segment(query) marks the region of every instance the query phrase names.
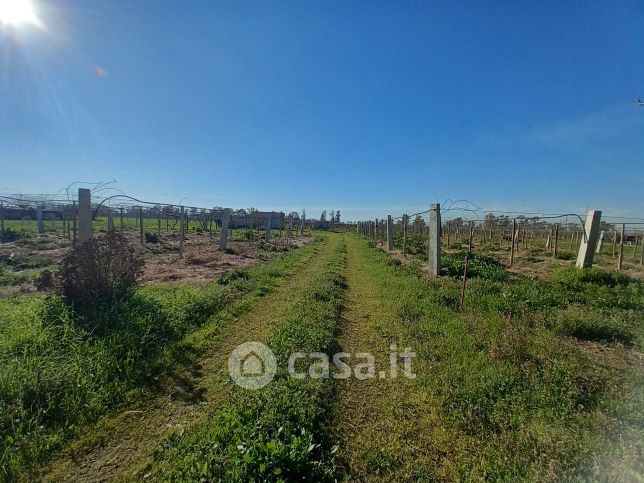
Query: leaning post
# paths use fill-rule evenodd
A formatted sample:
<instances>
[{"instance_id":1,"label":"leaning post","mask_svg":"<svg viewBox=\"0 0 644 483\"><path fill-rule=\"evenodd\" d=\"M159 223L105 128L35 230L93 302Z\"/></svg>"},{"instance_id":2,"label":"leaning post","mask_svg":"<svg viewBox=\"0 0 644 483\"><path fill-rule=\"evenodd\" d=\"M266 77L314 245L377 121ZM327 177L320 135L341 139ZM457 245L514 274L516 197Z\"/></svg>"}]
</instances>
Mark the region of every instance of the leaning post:
<instances>
[{"instance_id":1,"label":"leaning post","mask_svg":"<svg viewBox=\"0 0 644 483\"><path fill-rule=\"evenodd\" d=\"M594 254L599 237L599 233L601 217L601 211L595 210L589 210L587 216L586 221L583 227L584 235L582 239L578 254L576 265L579 268L589 268L592 266Z\"/></svg>"},{"instance_id":2,"label":"leaning post","mask_svg":"<svg viewBox=\"0 0 644 483\"><path fill-rule=\"evenodd\" d=\"M430 204L429 217L429 234L428 243L429 247L428 262L428 274L435 277L439 276L441 267L441 243L440 236L441 227L440 204Z\"/></svg>"},{"instance_id":3,"label":"leaning post","mask_svg":"<svg viewBox=\"0 0 644 483\"><path fill-rule=\"evenodd\" d=\"M600 254L602 250L604 241L604 230L601 230L595 252L596 254Z\"/></svg>"}]
</instances>

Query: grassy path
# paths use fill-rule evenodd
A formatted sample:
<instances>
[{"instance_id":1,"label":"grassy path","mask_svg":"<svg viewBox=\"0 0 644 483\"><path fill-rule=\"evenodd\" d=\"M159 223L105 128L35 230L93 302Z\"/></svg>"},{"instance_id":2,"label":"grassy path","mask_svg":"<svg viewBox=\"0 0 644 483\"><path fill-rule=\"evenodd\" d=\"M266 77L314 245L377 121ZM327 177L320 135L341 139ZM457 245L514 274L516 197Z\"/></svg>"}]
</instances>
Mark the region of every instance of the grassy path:
<instances>
[{"instance_id":1,"label":"grassy path","mask_svg":"<svg viewBox=\"0 0 644 483\"><path fill-rule=\"evenodd\" d=\"M413 381L400 374L396 379L389 377L390 344L396 344L399 351L410 344L400 334L396 298L400 294L395 290L388 294L387 280L383 278L385 266L374 258L374 250L358 237L347 237L347 262L345 275L348 287L342 327L338 342L341 352L368 352L374 355L376 364L376 377L364 380L351 379L338 382L337 395L332 431L334 442L340 448L337 453L341 471L347 479L362 481L405 479L419 476L414 469L423 467L428 457L426 440L428 436L427 425L431 425L432 405ZM412 366L414 372L423 371L415 360ZM387 376L381 379L379 373L383 369Z\"/></svg>"},{"instance_id":2,"label":"grassy path","mask_svg":"<svg viewBox=\"0 0 644 483\"><path fill-rule=\"evenodd\" d=\"M465 307L459 307L460 284L451 277L430 280L414 267L404 266L354 234L328 233L321 244L301 258L293 274L278 278L278 287L263 296L253 296L240 302L237 310L222 316L221 330L201 329L191 337L209 351L180 386L153 401L150 408L137 407L103 423L78 451L52 465L47 477L52 480L89 481L117 480L180 481L336 481L573 480L596 477L608 481L607 475L641 475L641 405L641 329L629 333L627 323L641 321L642 286L629 284L609 274L564 270L543 281L520 278L501 278L483 271L469 282ZM347 363L355 369L360 351L375 356L375 377L365 379L293 378L286 373L286 360L292 352L352 353ZM252 340L265 342L277 356L279 370L274 381L259 391L240 390L230 382L226 367L228 355L238 344ZM393 344L400 353L407 347L418 354L411 364L415 379L404 376L404 360L391 354ZM597 326L624 336L634 347L596 339ZM608 305L618 324L608 327L601 312ZM574 322L575 332L560 331ZM398 369L398 377L391 378L391 365Z\"/></svg>"},{"instance_id":3,"label":"grassy path","mask_svg":"<svg viewBox=\"0 0 644 483\"><path fill-rule=\"evenodd\" d=\"M253 340L264 340L273 322L283 316L288 307L288 301L310 283L310 278L324 260L330 243L327 238L317 249L306 256L299 262L291 276L278 282L278 287L267 295L255 296L241 302L237 310L244 313L237 316L233 313L223 314L222 329L211 341L201 342L211 355L190 368L190 375L153 401L148 401L146 407L135 407L99 424L94 434L90 435L66 456L50 465L45 476L46 481L125 481L140 478L139 472L148 463L151 453L161 440L173 433L181 433L227 396L229 381L226 364L230 352L240 343ZM208 334L208 329L195 333L191 338L198 338Z\"/></svg>"}]
</instances>

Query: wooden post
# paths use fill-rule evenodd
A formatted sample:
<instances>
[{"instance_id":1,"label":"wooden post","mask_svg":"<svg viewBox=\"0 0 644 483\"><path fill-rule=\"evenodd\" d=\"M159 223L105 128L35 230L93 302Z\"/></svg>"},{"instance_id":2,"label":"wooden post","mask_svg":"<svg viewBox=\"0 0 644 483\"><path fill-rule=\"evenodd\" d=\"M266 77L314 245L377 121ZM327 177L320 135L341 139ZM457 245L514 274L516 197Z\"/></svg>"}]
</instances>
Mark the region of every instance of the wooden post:
<instances>
[{"instance_id":1,"label":"wooden post","mask_svg":"<svg viewBox=\"0 0 644 483\"><path fill-rule=\"evenodd\" d=\"M612 256L614 259L616 252L616 248L617 232L615 228L613 231L613 237L612 252Z\"/></svg>"},{"instance_id":2,"label":"wooden post","mask_svg":"<svg viewBox=\"0 0 644 483\"><path fill-rule=\"evenodd\" d=\"M493 244L493 225L494 223L492 219L490 219L489 239L489 245L492 246Z\"/></svg>"},{"instance_id":3,"label":"wooden post","mask_svg":"<svg viewBox=\"0 0 644 483\"><path fill-rule=\"evenodd\" d=\"M510 263L510 267L514 266L513 265L514 259L514 253L515 247L514 249L515 243L514 245L515 237L516 223L516 219L513 219L512 232L511 244Z\"/></svg>"},{"instance_id":4,"label":"wooden post","mask_svg":"<svg viewBox=\"0 0 644 483\"><path fill-rule=\"evenodd\" d=\"M470 232L468 248L468 252L471 252L472 250L473 243L474 229L474 221L471 221L470 224Z\"/></svg>"},{"instance_id":5,"label":"wooden post","mask_svg":"<svg viewBox=\"0 0 644 483\"><path fill-rule=\"evenodd\" d=\"M121 233L123 232L124 228L124 220L123 211L123 207L121 207L120 210L120 229Z\"/></svg>"},{"instance_id":6,"label":"wooden post","mask_svg":"<svg viewBox=\"0 0 644 483\"><path fill-rule=\"evenodd\" d=\"M402 248L403 254L403 258L406 258L406 252L407 232L407 225L408 221L407 219L408 215L404 214L402 219L403 223L403 244Z\"/></svg>"},{"instance_id":7,"label":"wooden post","mask_svg":"<svg viewBox=\"0 0 644 483\"><path fill-rule=\"evenodd\" d=\"M160 210L157 214L157 237L160 241L161 237L161 214Z\"/></svg>"},{"instance_id":8,"label":"wooden post","mask_svg":"<svg viewBox=\"0 0 644 483\"><path fill-rule=\"evenodd\" d=\"M180 233L179 242L179 258L183 257L184 246L185 228L185 209L182 205L180 208L180 225L179 229Z\"/></svg>"},{"instance_id":9,"label":"wooden post","mask_svg":"<svg viewBox=\"0 0 644 483\"><path fill-rule=\"evenodd\" d=\"M4 207L3 202L0 202L0 233L4 233L5 229L5 225L4 221L5 221Z\"/></svg>"},{"instance_id":10,"label":"wooden post","mask_svg":"<svg viewBox=\"0 0 644 483\"><path fill-rule=\"evenodd\" d=\"M428 274L435 277L439 276L441 267L441 248L440 235L441 227L440 204L431 204L429 212L429 230L428 245L429 249L428 264Z\"/></svg>"},{"instance_id":11,"label":"wooden post","mask_svg":"<svg viewBox=\"0 0 644 483\"><path fill-rule=\"evenodd\" d=\"M559 224L556 224L555 227L554 245L553 248L553 257L556 258L557 256L558 245L559 231Z\"/></svg>"},{"instance_id":12,"label":"wooden post","mask_svg":"<svg viewBox=\"0 0 644 483\"><path fill-rule=\"evenodd\" d=\"M449 248L450 240L450 234L451 228L451 224L448 220L447 225L447 244Z\"/></svg>"},{"instance_id":13,"label":"wooden post","mask_svg":"<svg viewBox=\"0 0 644 483\"><path fill-rule=\"evenodd\" d=\"M387 234L386 232L387 240L387 250L392 252L393 248L393 223L391 215L387 215Z\"/></svg>"},{"instance_id":14,"label":"wooden post","mask_svg":"<svg viewBox=\"0 0 644 483\"><path fill-rule=\"evenodd\" d=\"M145 244L144 230L143 213L143 209L141 205L139 208L139 226L140 238L140 242L142 245Z\"/></svg>"},{"instance_id":15,"label":"wooden post","mask_svg":"<svg viewBox=\"0 0 644 483\"><path fill-rule=\"evenodd\" d=\"M623 253L624 242L625 228L625 224L621 224L621 231L620 246L618 260L618 268L617 266L618 271L620 271L622 267Z\"/></svg>"},{"instance_id":16,"label":"wooden post","mask_svg":"<svg viewBox=\"0 0 644 483\"><path fill-rule=\"evenodd\" d=\"M467 274L469 258L469 252L468 252L465 257L463 274L462 281L461 293L460 304L461 308L464 305L465 291L466 286Z\"/></svg>"},{"instance_id":17,"label":"wooden post","mask_svg":"<svg viewBox=\"0 0 644 483\"><path fill-rule=\"evenodd\" d=\"M644 243L643 241L640 251L640 256L639 265L641 266L643 265L644 257Z\"/></svg>"},{"instance_id":18,"label":"wooden post","mask_svg":"<svg viewBox=\"0 0 644 483\"><path fill-rule=\"evenodd\" d=\"M634 249L633 254L633 260L636 260L636 256L639 239L639 233L637 233L636 236Z\"/></svg>"},{"instance_id":19,"label":"wooden post","mask_svg":"<svg viewBox=\"0 0 644 483\"><path fill-rule=\"evenodd\" d=\"M114 231L114 224L112 210L108 208L108 214L107 227L107 231L110 232Z\"/></svg>"},{"instance_id":20,"label":"wooden post","mask_svg":"<svg viewBox=\"0 0 644 483\"><path fill-rule=\"evenodd\" d=\"M470 241L468 251L465 258L462 282L461 293L460 306L462 307L464 304L465 292L467 277L468 265L471 254L472 247L471 238L472 238L470 235ZM470 233L472 233L473 229L473 222L471 222Z\"/></svg>"}]
</instances>

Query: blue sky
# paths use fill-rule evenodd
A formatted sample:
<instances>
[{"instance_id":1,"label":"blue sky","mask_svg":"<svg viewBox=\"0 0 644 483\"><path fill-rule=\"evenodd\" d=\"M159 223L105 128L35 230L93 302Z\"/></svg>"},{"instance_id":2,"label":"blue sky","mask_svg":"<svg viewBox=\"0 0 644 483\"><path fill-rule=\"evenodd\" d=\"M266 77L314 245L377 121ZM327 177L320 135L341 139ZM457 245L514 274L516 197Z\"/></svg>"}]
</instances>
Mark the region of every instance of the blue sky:
<instances>
[{"instance_id":1,"label":"blue sky","mask_svg":"<svg viewBox=\"0 0 644 483\"><path fill-rule=\"evenodd\" d=\"M262 209L302 210L316 217L322 209L340 209L346 220L416 211L435 201L466 199L485 209L510 209L564 213L594 208L616 215L644 216L644 109L631 101L644 95L644 4L640 1L445 2L181 1L78 1L32 0L43 26L0 27L0 192L52 193L76 180L117 180L119 189L140 198L202 206L256 207Z\"/></svg>"}]
</instances>

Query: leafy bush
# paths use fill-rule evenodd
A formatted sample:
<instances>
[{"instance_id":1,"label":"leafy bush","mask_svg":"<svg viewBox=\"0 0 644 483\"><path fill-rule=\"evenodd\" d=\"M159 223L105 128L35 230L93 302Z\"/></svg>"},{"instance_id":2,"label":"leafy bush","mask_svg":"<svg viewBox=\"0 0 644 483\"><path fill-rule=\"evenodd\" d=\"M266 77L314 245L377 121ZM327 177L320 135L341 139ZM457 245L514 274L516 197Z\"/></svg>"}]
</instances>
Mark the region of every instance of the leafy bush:
<instances>
[{"instance_id":1,"label":"leafy bush","mask_svg":"<svg viewBox=\"0 0 644 483\"><path fill-rule=\"evenodd\" d=\"M93 238L72 248L63 258L60 273L60 286L64 297L74 308L78 313L86 313L97 307L111 304L126 297L137 284L143 268L143 258L136 254L134 249L126 239L119 232L110 232L103 236Z\"/></svg>"}]
</instances>

